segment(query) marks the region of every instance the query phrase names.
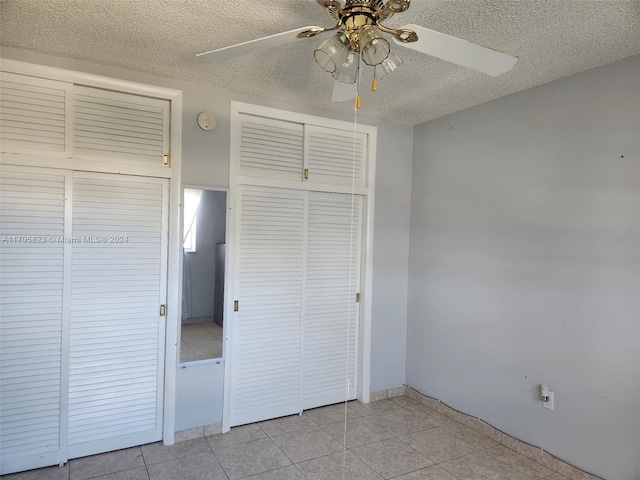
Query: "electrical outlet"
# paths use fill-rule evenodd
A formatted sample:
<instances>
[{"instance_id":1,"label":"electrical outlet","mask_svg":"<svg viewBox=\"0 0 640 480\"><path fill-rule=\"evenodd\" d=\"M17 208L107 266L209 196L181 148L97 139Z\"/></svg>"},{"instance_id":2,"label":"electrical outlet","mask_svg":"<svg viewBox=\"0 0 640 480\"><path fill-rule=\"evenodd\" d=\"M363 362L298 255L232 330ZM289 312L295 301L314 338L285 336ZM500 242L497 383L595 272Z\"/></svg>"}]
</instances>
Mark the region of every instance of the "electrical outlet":
<instances>
[{"instance_id":1,"label":"electrical outlet","mask_svg":"<svg viewBox=\"0 0 640 480\"><path fill-rule=\"evenodd\" d=\"M543 407L552 410L554 410L554 392L549 392L548 401L546 402L543 401L542 404Z\"/></svg>"}]
</instances>

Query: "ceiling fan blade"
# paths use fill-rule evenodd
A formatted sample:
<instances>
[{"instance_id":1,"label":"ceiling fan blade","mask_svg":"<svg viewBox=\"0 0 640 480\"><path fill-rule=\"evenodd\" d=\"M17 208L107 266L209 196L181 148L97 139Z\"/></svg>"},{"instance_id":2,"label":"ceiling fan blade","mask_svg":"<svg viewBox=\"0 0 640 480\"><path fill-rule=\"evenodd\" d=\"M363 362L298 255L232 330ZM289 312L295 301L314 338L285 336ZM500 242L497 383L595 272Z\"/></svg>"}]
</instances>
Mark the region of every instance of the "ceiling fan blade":
<instances>
[{"instance_id":1,"label":"ceiling fan blade","mask_svg":"<svg viewBox=\"0 0 640 480\"><path fill-rule=\"evenodd\" d=\"M414 24L409 24L400 28L416 31L419 40L411 43L405 43L398 41L394 36L394 41L398 44L425 54L430 55L455 64L463 66L494 77L510 71L519 59L516 57L472 43L462 39L431 30Z\"/></svg>"},{"instance_id":2,"label":"ceiling fan blade","mask_svg":"<svg viewBox=\"0 0 640 480\"><path fill-rule=\"evenodd\" d=\"M334 87L332 97L332 102L342 102L356 99L358 91L358 83L348 84L335 80Z\"/></svg>"},{"instance_id":3,"label":"ceiling fan blade","mask_svg":"<svg viewBox=\"0 0 640 480\"><path fill-rule=\"evenodd\" d=\"M278 47L301 40L297 35L300 33L314 29L321 29L321 27L313 26L307 26L254 40L198 54L196 57L202 61L214 63L227 61L242 56Z\"/></svg>"}]
</instances>

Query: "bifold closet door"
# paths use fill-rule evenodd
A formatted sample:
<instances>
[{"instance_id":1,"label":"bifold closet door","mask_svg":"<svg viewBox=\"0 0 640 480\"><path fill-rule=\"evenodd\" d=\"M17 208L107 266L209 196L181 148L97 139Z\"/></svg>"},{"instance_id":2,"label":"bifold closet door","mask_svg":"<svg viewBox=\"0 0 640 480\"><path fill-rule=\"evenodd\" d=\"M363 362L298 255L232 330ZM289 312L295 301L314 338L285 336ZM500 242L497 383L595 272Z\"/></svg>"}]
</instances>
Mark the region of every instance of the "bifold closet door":
<instances>
[{"instance_id":1,"label":"bifold closet door","mask_svg":"<svg viewBox=\"0 0 640 480\"><path fill-rule=\"evenodd\" d=\"M128 176L75 172L73 180L73 239L71 275L70 354L69 387L69 457L73 458L161 440L162 433L165 321L160 315L160 305L166 302L166 283L168 220L168 180Z\"/></svg>"},{"instance_id":2,"label":"bifold closet door","mask_svg":"<svg viewBox=\"0 0 640 480\"><path fill-rule=\"evenodd\" d=\"M355 297L359 290L363 197L340 194L248 186L240 186L237 204L239 233L237 244L236 286L238 310L234 317L231 386L231 426L298 413L302 410L353 399L357 396L356 373L359 308Z\"/></svg>"},{"instance_id":3,"label":"bifold closet door","mask_svg":"<svg viewBox=\"0 0 640 480\"><path fill-rule=\"evenodd\" d=\"M65 388L63 319L64 315L65 245L62 240L65 234L65 196L71 174L51 169L0 166L0 446L1 474L52 465L66 460L64 417Z\"/></svg>"},{"instance_id":4,"label":"bifold closet door","mask_svg":"<svg viewBox=\"0 0 640 480\"><path fill-rule=\"evenodd\" d=\"M310 192L308 202L308 230L304 316L304 337L302 385L303 393L303 408L307 409L353 399L357 396L356 376L359 306L355 295L359 293L362 219L362 197L332 193Z\"/></svg>"},{"instance_id":5,"label":"bifold closet door","mask_svg":"<svg viewBox=\"0 0 640 480\"><path fill-rule=\"evenodd\" d=\"M237 263L235 275L235 290L238 301L238 310L233 319L232 369L231 382L231 422L232 426L298 413L301 409L300 381L301 363L302 307L303 303L306 224L306 192L273 188L241 186L238 190L237 204L238 236L236 246Z\"/></svg>"}]
</instances>

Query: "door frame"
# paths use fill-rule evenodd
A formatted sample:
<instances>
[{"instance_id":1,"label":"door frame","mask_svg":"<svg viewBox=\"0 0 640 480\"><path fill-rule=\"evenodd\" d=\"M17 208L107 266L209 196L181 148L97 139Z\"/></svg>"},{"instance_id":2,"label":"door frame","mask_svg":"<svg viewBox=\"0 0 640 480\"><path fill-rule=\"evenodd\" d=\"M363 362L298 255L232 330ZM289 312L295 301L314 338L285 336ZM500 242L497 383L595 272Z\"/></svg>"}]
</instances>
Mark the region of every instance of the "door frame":
<instances>
[{"instance_id":1,"label":"door frame","mask_svg":"<svg viewBox=\"0 0 640 480\"><path fill-rule=\"evenodd\" d=\"M337 193L355 193L363 196L363 226L362 233L365 237L362 242L361 262L360 297L361 301L357 347L358 355L356 368L357 380L357 399L363 403L370 403L371 367L371 339L374 219L375 203L375 182L377 139L377 127L256 105L231 100L230 113L230 121L229 208L231 213L228 220L228 273L226 286L230 286L225 294L225 318L230 320L234 318L233 303L236 293L234 289L237 264L236 239L238 232L236 209L237 209L238 185L244 184L312 190L329 191ZM357 132L367 134L367 162L366 187L342 185L311 185L307 183L273 179L243 177L239 175L240 144L239 146L240 118L243 113L286 121ZM232 361L233 321L228 321L224 342L225 360L222 432L228 432L231 427L231 405L232 399L230 387L233 370Z\"/></svg>"}]
</instances>

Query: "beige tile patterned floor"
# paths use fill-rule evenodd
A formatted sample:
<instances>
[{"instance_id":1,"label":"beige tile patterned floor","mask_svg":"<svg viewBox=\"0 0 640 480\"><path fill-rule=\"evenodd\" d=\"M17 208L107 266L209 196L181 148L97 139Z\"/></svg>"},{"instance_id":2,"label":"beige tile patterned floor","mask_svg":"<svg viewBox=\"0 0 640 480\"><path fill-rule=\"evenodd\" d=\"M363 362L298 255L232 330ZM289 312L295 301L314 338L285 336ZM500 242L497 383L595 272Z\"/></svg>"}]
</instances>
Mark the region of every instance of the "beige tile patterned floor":
<instances>
[{"instance_id":1,"label":"beige tile patterned floor","mask_svg":"<svg viewBox=\"0 0 640 480\"><path fill-rule=\"evenodd\" d=\"M159 443L73 460L62 468L53 467L2 477L6 480L324 480L553 480L569 480L487 437L406 397L398 397L365 405L353 401L347 405L347 429L344 425L345 405L336 405L308 411L301 416L295 416L234 428L227 434L195 439L167 447ZM343 447L346 435L347 450Z\"/></svg>"},{"instance_id":2,"label":"beige tile patterned floor","mask_svg":"<svg viewBox=\"0 0 640 480\"><path fill-rule=\"evenodd\" d=\"M182 324L181 334L180 357L180 362L186 362L218 358L222 357L222 342L223 328L213 322L213 318L211 317L196 323Z\"/></svg>"}]
</instances>

